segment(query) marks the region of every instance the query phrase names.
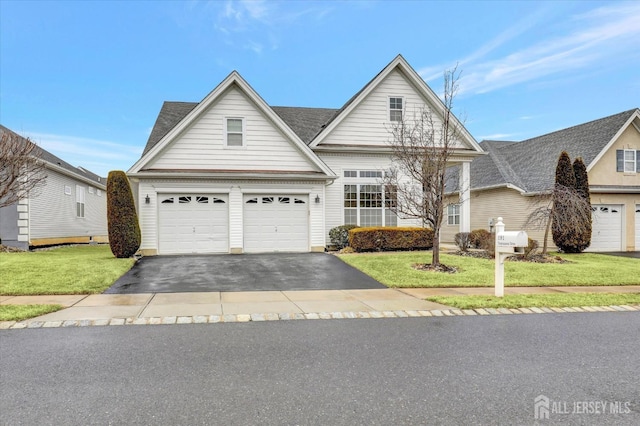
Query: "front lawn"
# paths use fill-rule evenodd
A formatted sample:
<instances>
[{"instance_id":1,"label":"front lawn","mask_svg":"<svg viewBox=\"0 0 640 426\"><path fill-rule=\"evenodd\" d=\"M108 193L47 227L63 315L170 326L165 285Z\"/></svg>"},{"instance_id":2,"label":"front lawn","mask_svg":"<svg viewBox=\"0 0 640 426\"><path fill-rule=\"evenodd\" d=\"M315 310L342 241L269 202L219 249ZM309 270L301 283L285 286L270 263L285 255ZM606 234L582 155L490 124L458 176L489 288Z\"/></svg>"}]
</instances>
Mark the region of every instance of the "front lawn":
<instances>
[{"instance_id":1,"label":"front lawn","mask_svg":"<svg viewBox=\"0 0 640 426\"><path fill-rule=\"evenodd\" d=\"M0 268L2 272L2 277L0 281L0 295L78 294L101 293L132 267L135 261L131 258L125 259L118 259L113 256L108 245L81 245L62 247L44 251L13 253L0 253Z\"/></svg>"},{"instance_id":2,"label":"front lawn","mask_svg":"<svg viewBox=\"0 0 640 426\"><path fill-rule=\"evenodd\" d=\"M59 305L0 305L0 321L20 321L50 313L63 309L63 306Z\"/></svg>"},{"instance_id":3,"label":"front lawn","mask_svg":"<svg viewBox=\"0 0 640 426\"><path fill-rule=\"evenodd\" d=\"M346 263L360 270L389 287L485 287L494 285L494 261L441 253L441 263L458 268L458 272L453 274L414 270L411 265L417 263L427 263L431 261L432 252L428 251L420 252L398 252L343 254L337 255ZM562 254L561 257L571 262L562 264L517 262L505 262L505 286L588 286L611 285L640 285L640 260L636 259L588 253L580 254Z\"/></svg>"},{"instance_id":4,"label":"front lawn","mask_svg":"<svg viewBox=\"0 0 640 426\"><path fill-rule=\"evenodd\" d=\"M640 293L617 294L607 293L574 293L572 294L506 295L501 298L493 296L436 296L427 298L427 300L461 309L493 308L552 307L573 307L596 306L627 305L640 305Z\"/></svg>"}]
</instances>

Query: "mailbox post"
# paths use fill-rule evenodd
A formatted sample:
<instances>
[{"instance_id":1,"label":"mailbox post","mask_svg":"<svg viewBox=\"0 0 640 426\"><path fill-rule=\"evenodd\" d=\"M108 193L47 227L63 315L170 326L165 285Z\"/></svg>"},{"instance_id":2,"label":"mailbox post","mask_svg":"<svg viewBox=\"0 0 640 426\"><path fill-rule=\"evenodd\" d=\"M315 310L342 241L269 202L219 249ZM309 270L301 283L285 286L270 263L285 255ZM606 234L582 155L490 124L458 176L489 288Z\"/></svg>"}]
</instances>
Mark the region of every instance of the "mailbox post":
<instances>
[{"instance_id":1,"label":"mailbox post","mask_svg":"<svg viewBox=\"0 0 640 426\"><path fill-rule=\"evenodd\" d=\"M495 226L496 233L495 248L495 297L504 297L504 262L507 257L520 253L524 253L524 249L528 244L528 236L526 232L522 231L504 231L505 227L502 217L498 217L498 220Z\"/></svg>"}]
</instances>

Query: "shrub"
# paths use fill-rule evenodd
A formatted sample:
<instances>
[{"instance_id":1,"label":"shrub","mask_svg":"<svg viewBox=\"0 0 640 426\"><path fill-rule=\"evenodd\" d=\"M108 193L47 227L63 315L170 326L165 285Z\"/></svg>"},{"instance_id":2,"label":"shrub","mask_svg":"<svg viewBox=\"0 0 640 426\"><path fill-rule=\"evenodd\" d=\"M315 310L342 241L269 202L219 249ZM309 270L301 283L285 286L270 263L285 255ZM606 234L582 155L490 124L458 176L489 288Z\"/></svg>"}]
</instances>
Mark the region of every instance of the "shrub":
<instances>
[{"instance_id":1,"label":"shrub","mask_svg":"<svg viewBox=\"0 0 640 426\"><path fill-rule=\"evenodd\" d=\"M528 238L528 245L524 250L524 254L525 258L529 258L534 255L539 247L539 245L538 241L531 238Z\"/></svg>"},{"instance_id":2,"label":"shrub","mask_svg":"<svg viewBox=\"0 0 640 426\"><path fill-rule=\"evenodd\" d=\"M356 251L383 251L408 250L429 249L433 247L434 230L428 228L406 227L369 227L365 228L357 228L349 231L349 245Z\"/></svg>"},{"instance_id":3,"label":"shrub","mask_svg":"<svg viewBox=\"0 0 640 426\"><path fill-rule=\"evenodd\" d=\"M455 243L461 251L466 252L471 245L471 234L468 232L462 232L455 234Z\"/></svg>"},{"instance_id":4,"label":"shrub","mask_svg":"<svg viewBox=\"0 0 640 426\"><path fill-rule=\"evenodd\" d=\"M137 216L132 191L127 176L123 171L112 171L108 173L107 184L107 215L109 242L111 250L115 257L120 258L127 258L133 256L141 245L141 234Z\"/></svg>"},{"instance_id":5,"label":"shrub","mask_svg":"<svg viewBox=\"0 0 640 426\"><path fill-rule=\"evenodd\" d=\"M330 242L338 251L348 246L349 242L349 230L359 227L356 225L342 225L337 227L332 228L329 232Z\"/></svg>"},{"instance_id":6,"label":"shrub","mask_svg":"<svg viewBox=\"0 0 640 426\"><path fill-rule=\"evenodd\" d=\"M494 237L492 233L484 229L476 229L471 231L469 237L471 246L477 249L487 249L485 248L491 245L489 240L493 241Z\"/></svg>"}]
</instances>

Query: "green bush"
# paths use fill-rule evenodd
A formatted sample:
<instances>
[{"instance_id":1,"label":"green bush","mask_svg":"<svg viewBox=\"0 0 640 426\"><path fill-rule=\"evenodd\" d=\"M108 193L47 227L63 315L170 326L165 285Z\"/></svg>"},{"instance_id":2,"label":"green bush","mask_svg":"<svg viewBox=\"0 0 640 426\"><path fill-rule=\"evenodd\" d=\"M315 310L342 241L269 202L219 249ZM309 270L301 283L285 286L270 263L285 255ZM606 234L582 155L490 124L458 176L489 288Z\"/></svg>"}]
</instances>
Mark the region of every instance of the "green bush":
<instances>
[{"instance_id":1,"label":"green bush","mask_svg":"<svg viewBox=\"0 0 640 426\"><path fill-rule=\"evenodd\" d=\"M485 249L491 245L490 239L492 241L494 238L493 234L488 231L484 229L476 229L471 231L469 236L471 247L478 249Z\"/></svg>"},{"instance_id":2,"label":"green bush","mask_svg":"<svg viewBox=\"0 0 640 426\"><path fill-rule=\"evenodd\" d=\"M356 225L343 225L336 227L332 228L329 232L330 242L336 249L340 250L348 246L349 242L349 230L359 227Z\"/></svg>"},{"instance_id":3,"label":"green bush","mask_svg":"<svg viewBox=\"0 0 640 426\"><path fill-rule=\"evenodd\" d=\"M127 258L133 256L141 245L141 233L135 208L133 196L129 182L125 172L121 171L112 171L108 173L107 184L107 212L109 243L112 252L116 258Z\"/></svg>"},{"instance_id":4,"label":"green bush","mask_svg":"<svg viewBox=\"0 0 640 426\"><path fill-rule=\"evenodd\" d=\"M349 231L349 246L358 252L365 251L382 251L431 249L433 246L434 231L428 228L406 227L368 227L366 228L356 228Z\"/></svg>"}]
</instances>

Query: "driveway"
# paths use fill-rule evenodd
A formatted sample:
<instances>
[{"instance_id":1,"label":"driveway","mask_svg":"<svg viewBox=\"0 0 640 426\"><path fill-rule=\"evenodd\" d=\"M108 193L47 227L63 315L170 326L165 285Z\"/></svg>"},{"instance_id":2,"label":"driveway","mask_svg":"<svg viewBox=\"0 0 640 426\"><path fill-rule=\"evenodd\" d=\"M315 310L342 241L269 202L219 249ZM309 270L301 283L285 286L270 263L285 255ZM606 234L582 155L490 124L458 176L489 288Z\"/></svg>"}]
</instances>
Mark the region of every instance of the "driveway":
<instances>
[{"instance_id":1,"label":"driveway","mask_svg":"<svg viewBox=\"0 0 640 426\"><path fill-rule=\"evenodd\" d=\"M225 292L240 291L332 290L359 289L380 289L386 287L332 255L323 253L302 253L288 254L279 253L273 254L162 256L144 257L128 272L104 292L112 294L191 292L221 291Z\"/></svg>"}]
</instances>

